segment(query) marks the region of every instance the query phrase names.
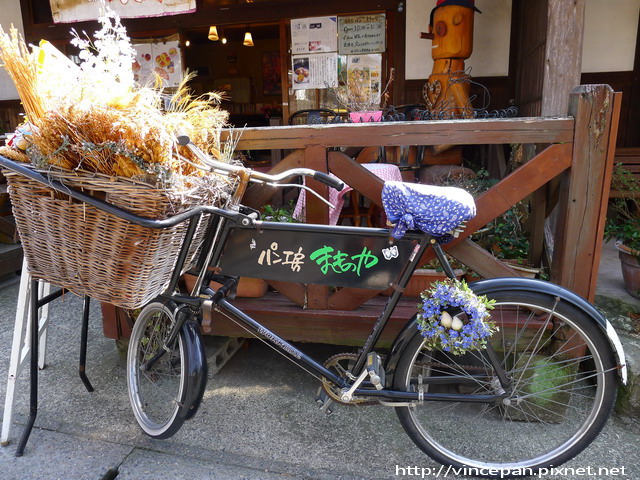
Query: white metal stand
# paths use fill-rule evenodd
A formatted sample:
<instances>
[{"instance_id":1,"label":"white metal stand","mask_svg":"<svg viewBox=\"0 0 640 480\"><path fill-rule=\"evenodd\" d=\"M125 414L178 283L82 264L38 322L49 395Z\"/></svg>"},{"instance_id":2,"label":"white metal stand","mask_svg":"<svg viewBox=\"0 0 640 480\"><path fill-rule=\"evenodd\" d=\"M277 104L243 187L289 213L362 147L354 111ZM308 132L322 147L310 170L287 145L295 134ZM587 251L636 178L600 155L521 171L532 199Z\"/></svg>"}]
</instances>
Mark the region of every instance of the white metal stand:
<instances>
[{"instance_id":1,"label":"white metal stand","mask_svg":"<svg viewBox=\"0 0 640 480\"><path fill-rule=\"evenodd\" d=\"M16 313L5 400L4 412L0 437L0 443L3 447L9 444L9 434L13 422L16 382L29 356L31 341L31 316L29 307L31 298L31 277L28 273L26 261L24 259L22 270ZM46 366L46 348L47 330L49 319L49 309L48 304L41 307L38 314L39 350L38 365L41 370ZM41 298L50 294L51 285L41 280L38 284L37 297Z\"/></svg>"}]
</instances>

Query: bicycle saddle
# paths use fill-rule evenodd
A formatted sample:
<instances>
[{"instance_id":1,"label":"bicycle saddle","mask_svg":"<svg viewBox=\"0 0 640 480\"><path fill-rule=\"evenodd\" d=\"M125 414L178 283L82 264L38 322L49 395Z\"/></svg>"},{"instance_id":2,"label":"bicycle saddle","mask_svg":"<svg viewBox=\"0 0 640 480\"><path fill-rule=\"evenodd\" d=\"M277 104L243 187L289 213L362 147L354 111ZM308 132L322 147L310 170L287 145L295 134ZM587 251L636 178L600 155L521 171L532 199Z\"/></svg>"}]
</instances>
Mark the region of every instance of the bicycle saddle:
<instances>
[{"instance_id":1,"label":"bicycle saddle","mask_svg":"<svg viewBox=\"0 0 640 480\"><path fill-rule=\"evenodd\" d=\"M476 213L476 209L474 199L469 193L462 189L454 187L446 187L393 181L389 181L384 184L382 191L382 202L389 221L395 225L391 235L397 239L401 238L407 230L418 229L436 237L444 237L462 223L474 217Z\"/></svg>"}]
</instances>

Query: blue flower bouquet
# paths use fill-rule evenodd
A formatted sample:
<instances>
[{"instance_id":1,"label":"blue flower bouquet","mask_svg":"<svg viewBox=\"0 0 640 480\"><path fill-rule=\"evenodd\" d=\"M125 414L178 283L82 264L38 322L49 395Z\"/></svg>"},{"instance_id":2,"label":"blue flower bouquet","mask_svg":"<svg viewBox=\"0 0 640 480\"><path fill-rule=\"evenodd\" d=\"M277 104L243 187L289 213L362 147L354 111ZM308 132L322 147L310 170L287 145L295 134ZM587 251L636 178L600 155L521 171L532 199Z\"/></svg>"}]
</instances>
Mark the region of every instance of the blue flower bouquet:
<instances>
[{"instance_id":1,"label":"blue flower bouquet","mask_svg":"<svg viewBox=\"0 0 640 480\"><path fill-rule=\"evenodd\" d=\"M498 329L490 319L490 311L493 307L494 301L475 294L464 281L447 279L447 280L435 282L421 294L422 301L418 306L418 328L425 339L425 344L428 348L442 350L459 356L471 350L480 350L486 348L487 339Z\"/></svg>"}]
</instances>

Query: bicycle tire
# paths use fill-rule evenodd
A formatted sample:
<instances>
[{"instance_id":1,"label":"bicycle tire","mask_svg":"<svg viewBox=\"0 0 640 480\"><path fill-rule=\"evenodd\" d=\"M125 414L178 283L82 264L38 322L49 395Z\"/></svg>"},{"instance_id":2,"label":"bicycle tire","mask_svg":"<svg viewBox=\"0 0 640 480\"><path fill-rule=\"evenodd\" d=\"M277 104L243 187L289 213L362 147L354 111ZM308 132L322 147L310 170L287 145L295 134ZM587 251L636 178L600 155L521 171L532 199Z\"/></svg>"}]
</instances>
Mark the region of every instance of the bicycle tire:
<instances>
[{"instance_id":1,"label":"bicycle tire","mask_svg":"<svg viewBox=\"0 0 640 480\"><path fill-rule=\"evenodd\" d=\"M560 465L578 454L592 442L606 422L615 403L617 384L613 352L605 335L592 320L576 308L544 293L523 291L501 291L486 295L496 301L491 317L500 328L490 339L511 381L515 392L521 399L519 403L507 406L471 403L426 401L407 407L396 407L397 414L405 431L417 446L437 462L457 468L467 468L467 475L505 478L532 475L540 469ZM399 360L393 384L397 390L415 390L421 375L424 392L495 393L500 384L485 356L479 351L469 352L459 357L440 351L428 350L423 347L423 338L417 330L408 343ZM424 377L445 375L467 375L476 374L476 378L454 385L424 385Z\"/></svg>"},{"instance_id":2,"label":"bicycle tire","mask_svg":"<svg viewBox=\"0 0 640 480\"><path fill-rule=\"evenodd\" d=\"M189 388L187 374L189 370L189 355L187 351L189 343L185 341L184 331L180 331L174 345L153 366L147 373L142 371L141 364L152 357L162 347L163 341L174 319L174 309L162 303L154 302L145 306L134 323L128 348L127 363L127 379L130 403L135 417L142 430L151 437L161 439L168 438L177 432L185 421L190 406L187 402Z\"/></svg>"}]
</instances>

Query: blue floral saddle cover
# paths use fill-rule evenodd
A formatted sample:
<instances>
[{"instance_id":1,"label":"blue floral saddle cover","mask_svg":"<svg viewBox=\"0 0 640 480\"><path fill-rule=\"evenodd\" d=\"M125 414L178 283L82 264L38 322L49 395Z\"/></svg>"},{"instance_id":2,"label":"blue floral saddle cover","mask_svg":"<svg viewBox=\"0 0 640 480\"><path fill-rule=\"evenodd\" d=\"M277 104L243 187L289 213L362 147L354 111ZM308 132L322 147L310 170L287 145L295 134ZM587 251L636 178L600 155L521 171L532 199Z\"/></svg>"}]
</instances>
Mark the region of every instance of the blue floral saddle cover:
<instances>
[{"instance_id":1,"label":"blue floral saddle cover","mask_svg":"<svg viewBox=\"0 0 640 480\"><path fill-rule=\"evenodd\" d=\"M382 191L382 201L388 220L395 225L391 235L397 239L401 238L407 230L417 229L446 241L451 238L450 233L464 222L474 217L476 213L474 198L467 192L461 188L408 183L393 181L389 181L384 184Z\"/></svg>"}]
</instances>

